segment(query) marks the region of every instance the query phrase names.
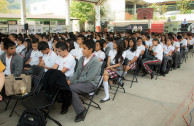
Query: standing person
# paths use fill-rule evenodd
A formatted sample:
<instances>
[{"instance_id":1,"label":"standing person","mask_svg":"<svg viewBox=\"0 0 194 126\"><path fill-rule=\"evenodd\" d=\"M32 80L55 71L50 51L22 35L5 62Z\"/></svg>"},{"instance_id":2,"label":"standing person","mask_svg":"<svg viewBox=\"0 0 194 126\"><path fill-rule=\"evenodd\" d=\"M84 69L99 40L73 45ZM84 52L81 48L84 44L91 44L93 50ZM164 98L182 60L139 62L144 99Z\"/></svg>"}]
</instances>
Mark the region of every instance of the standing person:
<instances>
[{"instance_id":1,"label":"standing person","mask_svg":"<svg viewBox=\"0 0 194 126\"><path fill-rule=\"evenodd\" d=\"M138 31L141 32L142 32L142 29L143 31L141 24L138 28Z\"/></svg>"},{"instance_id":2,"label":"standing person","mask_svg":"<svg viewBox=\"0 0 194 126\"><path fill-rule=\"evenodd\" d=\"M108 81L110 77L112 79L118 77L118 75L121 75L123 71L122 67L122 63L124 59L122 55L124 50L122 44L122 40L118 38L113 41L113 47L114 49L109 52L107 66L106 70L104 71L103 78L103 83L105 95L105 97L99 102L103 103L109 100L110 100L109 91Z\"/></svg>"},{"instance_id":3,"label":"standing person","mask_svg":"<svg viewBox=\"0 0 194 126\"><path fill-rule=\"evenodd\" d=\"M171 22L170 16L167 21L167 22Z\"/></svg>"},{"instance_id":4,"label":"standing person","mask_svg":"<svg viewBox=\"0 0 194 126\"><path fill-rule=\"evenodd\" d=\"M0 101L2 101L3 97L2 98L1 92L3 88L5 81L5 76L3 72L5 68L5 66L1 61L0 59L0 81L1 79L0 84Z\"/></svg>"},{"instance_id":5,"label":"standing person","mask_svg":"<svg viewBox=\"0 0 194 126\"><path fill-rule=\"evenodd\" d=\"M137 27L138 26L134 25L133 30L133 32L137 32Z\"/></svg>"},{"instance_id":6,"label":"standing person","mask_svg":"<svg viewBox=\"0 0 194 126\"><path fill-rule=\"evenodd\" d=\"M186 17L182 23L183 27L183 28L187 28L187 24L188 24L186 20Z\"/></svg>"},{"instance_id":7,"label":"standing person","mask_svg":"<svg viewBox=\"0 0 194 126\"><path fill-rule=\"evenodd\" d=\"M45 67L45 72L46 72L53 67L57 58L57 57L56 53L49 48L49 46L48 42L43 41L39 43L38 46L38 50L42 52L43 56L42 60L40 64L40 67L41 65L44 69Z\"/></svg>"},{"instance_id":8,"label":"standing person","mask_svg":"<svg viewBox=\"0 0 194 126\"><path fill-rule=\"evenodd\" d=\"M131 33L132 32L132 28L130 24L129 26L128 24L127 31Z\"/></svg>"},{"instance_id":9,"label":"standing person","mask_svg":"<svg viewBox=\"0 0 194 126\"><path fill-rule=\"evenodd\" d=\"M153 39L153 46L150 47L149 51L153 52L150 54L155 57L154 58L149 60L146 60L142 61L142 67L145 73L142 75L145 76L146 74L150 74L151 75L151 79L155 78L154 77L154 72L150 69L149 65L158 65L162 63L163 57L163 49L161 45L160 44L158 39Z\"/></svg>"},{"instance_id":10,"label":"standing person","mask_svg":"<svg viewBox=\"0 0 194 126\"><path fill-rule=\"evenodd\" d=\"M98 83L99 83L99 78L101 70L101 66L99 60L95 55L94 53L95 49L95 43L91 40L85 40L83 43L83 57L80 58L77 69L73 76L67 81L70 86L70 88L72 92L72 105L77 115L75 118L75 122L78 122L83 121L86 113L86 108L83 106L81 101L79 97L79 94L86 94L91 93L95 91Z\"/></svg>"}]
</instances>

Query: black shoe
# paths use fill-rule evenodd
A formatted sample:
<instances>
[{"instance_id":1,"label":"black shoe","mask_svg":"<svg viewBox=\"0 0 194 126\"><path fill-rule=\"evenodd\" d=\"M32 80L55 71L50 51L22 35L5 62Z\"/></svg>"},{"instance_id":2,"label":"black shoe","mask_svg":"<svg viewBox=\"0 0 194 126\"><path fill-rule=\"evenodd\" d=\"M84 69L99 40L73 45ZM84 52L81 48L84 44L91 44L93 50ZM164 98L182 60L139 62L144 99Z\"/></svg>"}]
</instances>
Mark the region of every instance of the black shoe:
<instances>
[{"instance_id":1,"label":"black shoe","mask_svg":"<svg viewBox=\"0 0 194 126\"><path fill-rule=\"evenodd\" d=\"M162 73L161 75L164 77L167 75Z\"/></svg>"},{"instance_id":2,"label":"black shoe","mask_svg":"<svg viewBox=\"0 0 194 126\"><path fill-rule=\"evenodd\" d=\"M142 73L144 74L140 77L143 77L147 75L147 73Z\"/></svg>"},{"instance_id":3,"label":"black shoe","mask_svg":"<svg viewBox=\"0 0 194 126\"><path fill-rule=\"evenodd\" d=\"M151 75L151 79L155 78L154 77L154 72L153 72L149 75Z\"/></svg>"},{"instance_id":4,"label":"black shoe","mask_svg":"<svg viewBox=\"0 0 194 126\"><path fill-rule=\"evenodd\" d=\"M110 98L106 100L101 99L103 100L100 100L100 103L102 103L106 102L110 100Z\"/></svg>"},{"instance_id":5,"label":"black shoe","mask_svg":"<svg viewBox=\"0 0 194 126\"><path fill-rule=\"evenodd\" d=\"M62 108L61 113L62 114L66 114L68 112L68 108Z\"/></svg>"},{"instance_id":6,"label":"black shoe","mask_svg":"<svg viewBox=\"0 0 194 126\"><path fill-rule=\"evenodd\" d=\"M86 112L86 108L84 108L84 109L81 113L76 116L75 121L76 122L84 121Z\"/></svg>"}]
</instances>

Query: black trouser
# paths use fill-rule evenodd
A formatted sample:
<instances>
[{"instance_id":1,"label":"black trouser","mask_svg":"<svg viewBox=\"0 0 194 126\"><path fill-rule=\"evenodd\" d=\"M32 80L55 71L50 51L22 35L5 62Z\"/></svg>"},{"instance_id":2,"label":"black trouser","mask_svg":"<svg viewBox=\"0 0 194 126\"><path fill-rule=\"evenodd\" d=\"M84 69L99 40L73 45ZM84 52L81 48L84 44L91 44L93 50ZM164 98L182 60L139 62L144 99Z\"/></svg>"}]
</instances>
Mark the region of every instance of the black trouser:
<instances>
[{"instance_id":1,"label":"black trouser","mask_svg":"<svg viewBox=\"0 0 194 126\"><path fill-rule=\"evenodd\" d=\"M160 65L161 63L162 62L158 59L154 59L156 60L146 60L142 61L142 67L145 72L149 74L152 74L152 70L151 70L149 65Z\"/></svg>"},{"instance_id":2,"label":"black trouser","mask_svg":"<svg viewBox=\"0 0 194 126\"><path fill-rule=\"evenodd\" d=\"M181 56L180 52L176 51L178 52L175 52L173 56L174 64L174 68L180 67L181 60Z\"/></svg>"},{"instance_id":3,"label":"black trouser","mask_svg":"<svg viewBox=\"0 0 194 126\"><path fill-rule=\"evenodd\" d=\"M165 73L167 68L167 65L168 61L172 60L172 57L170 56L166 56L164 55L163 59L162 68L162 72Z\"/></svg>"}]
</instances>

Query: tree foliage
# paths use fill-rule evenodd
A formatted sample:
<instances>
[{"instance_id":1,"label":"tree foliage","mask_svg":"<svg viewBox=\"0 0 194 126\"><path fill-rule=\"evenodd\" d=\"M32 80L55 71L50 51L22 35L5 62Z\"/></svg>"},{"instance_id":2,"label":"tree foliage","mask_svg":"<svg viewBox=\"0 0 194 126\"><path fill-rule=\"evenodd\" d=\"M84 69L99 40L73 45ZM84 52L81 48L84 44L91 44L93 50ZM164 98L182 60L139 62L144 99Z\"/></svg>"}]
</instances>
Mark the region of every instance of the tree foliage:
<instances>
[{"instance_id":1,"label":"tree foliage","mask_svg":"<svg viewBox=\"0 0 194 126\"><path fill-rule=\"evenodd\" d=\"M189 10L191 1L189 0L177 0L176 4L177 2L177 6L182 14L188 13L186 12Z\"/></svg>"},{"instance_id":2,"label":"tree foliage","mask_svg":"<svg viewBox=\"0 0 194 126\"><path fill-rule=\"evenodd\" d=\"M70 15L73 17L79 18L80 19L80 23L82 23L86 21L87 20L91 19L93 17L94 5L92 4L87 3L83 2L73 1L71 3L70 11Z\"/></svg>"},{"instance_id":3,"label":"tree foliage","mask_svg":"<svg viewBox=\"0 0 194 126\"><path fill-rule=\"evenodd\" d=\"M0 12L3 13L7 13L8 11L8 6L11 4L5 0L0 0Z\"/></svg>"},{"instance_id":4,"label":"tree foliage","mask_svg":"<svg viewBox=\"0 0 194 126\"><path fill-rule=\"evenodd\" d=\"M85 23L83 22L88 21L88 23L92 24L95 23L96 18L95 17L95 8L94 4L87 3L83 2L73 1L71 2L70 15L73 17L79 18L80 19L80 23ZM101 6L100 13L101 13L101 17L105 16L106 14L105 15L106 11L105 8Z\"/></svg>"},{"instance_id":5,"label":"tree foliage","mask_svg":"<svg viewBox=\"0 0 194 126\"><path fill-rule=\"evenodd\" d=\"M155 3L151 4L153 5L148 6L148 8L153 8L154 13L155 12L159 12L159 10L160 6L159 6Z\"/></svg>"}]
</instances>

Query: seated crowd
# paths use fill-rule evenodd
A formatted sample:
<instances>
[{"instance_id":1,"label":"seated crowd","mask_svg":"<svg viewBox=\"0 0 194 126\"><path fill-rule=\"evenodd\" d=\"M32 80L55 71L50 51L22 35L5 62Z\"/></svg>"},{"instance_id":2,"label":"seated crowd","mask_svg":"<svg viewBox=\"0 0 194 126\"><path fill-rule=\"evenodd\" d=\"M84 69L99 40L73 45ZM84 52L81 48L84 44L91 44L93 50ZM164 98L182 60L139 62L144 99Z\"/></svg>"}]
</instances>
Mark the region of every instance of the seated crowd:
<instances>
[{"instance_id":1,"label":"seated crowd","mask_svg":"<svg viewBox=\"0 0 194 126\"><path fill-rule=\"evenodd\" d=\"M155 74L154 70L155 70L154 66L160 66L160 74L164 76L169 72L171 68L175 69L180 68L182 59L186 57L188 51L193 49L194 41L192 33L179 33L175 34L173 33L163 34L151 33L151 36L147 33L139 33L141 32L131 33L127 32L121 33L117 32L113 33L111 32L95 33L88 31L89 32L73 33L62 33L26 35L27 34L14 34L8 35L0 34L0 40L1 44L0 49L0 77L2 81L0 81L0 93L4 85L4 80L3 76L13 75L18 78L23 73L28 73L31 66L36 65L43 67L46 73L50 69L56 69L62 71L66 76L67 83L69 84L72 94L72 105L77 115L74 121L78 122L83 120L86 109L79 98L79 94L86 93L90 93L96 90L101 70L101 65L106 61L106 67L104 71L102 84L104 88L105 96L100 102L103 103L110 100L109 91L109 84L112 84L114 79L123 74L126 75L128 71L136 69L143 72L142 76L149 74L153 80ZM61 113L66 113L69 108L62 108ZM0 94L0 101L2 100L2 96ZM127 60L127 64L123 64Z\"/></svg>"}]
</instances>

